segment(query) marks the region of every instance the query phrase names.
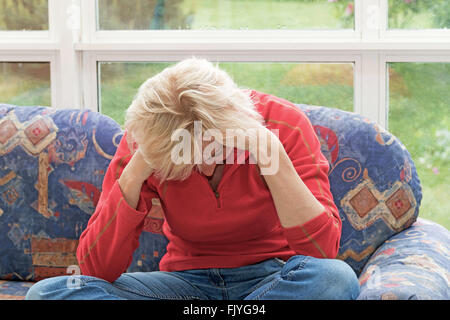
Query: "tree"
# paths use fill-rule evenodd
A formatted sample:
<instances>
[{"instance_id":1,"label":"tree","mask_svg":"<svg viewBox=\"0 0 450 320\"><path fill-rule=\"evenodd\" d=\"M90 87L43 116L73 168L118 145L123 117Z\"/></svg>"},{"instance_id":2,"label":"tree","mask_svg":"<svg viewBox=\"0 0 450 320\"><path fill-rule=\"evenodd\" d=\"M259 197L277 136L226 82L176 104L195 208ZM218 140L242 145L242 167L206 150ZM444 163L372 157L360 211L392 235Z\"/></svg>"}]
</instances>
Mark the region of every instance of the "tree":
<instances>
[{"instance_id":1,"label":"tree","mask_svg":"<svg viewBox=\"0 0 450 320\"><path fill-rule=\"evenodd\" d=\"M48 0L0 0L0 30L48 30Z\"/></svg>"}]
</instances>

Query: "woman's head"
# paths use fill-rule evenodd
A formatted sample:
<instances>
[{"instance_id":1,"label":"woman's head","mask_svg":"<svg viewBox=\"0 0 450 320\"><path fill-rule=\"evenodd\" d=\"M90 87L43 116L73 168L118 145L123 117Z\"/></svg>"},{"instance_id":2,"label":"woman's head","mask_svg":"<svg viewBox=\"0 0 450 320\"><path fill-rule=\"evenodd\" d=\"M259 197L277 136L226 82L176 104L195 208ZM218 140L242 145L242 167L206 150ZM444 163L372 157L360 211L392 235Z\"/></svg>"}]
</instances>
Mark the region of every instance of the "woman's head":
<instances>
[{"instance_id":1,"label":"woman's head","mask_svg":"<svg viewBox=\"0 0 450 320\"><path fill-rule=\"evenodd\" d=\"M125 128L138 145L146 161L151 164L160 180L181 180L186 179L197 165L194 160L195 148L202 150L204 146L201 141L194 139L194 122L198 131L200 125L202 133L211 129L218 130L225 136L226 130L256 128L263 123L263 119L256 110L248 93L238 87L227 73L205 59L189 58L163 70L158 74L150 78L141 85L135 98L129 107L126 114ZM191 134L191 161L180 164L174 163L171 158L172 149L180 142L171 140L172 134L178 129L183 129Z\"/></svg>"}]
</instances>

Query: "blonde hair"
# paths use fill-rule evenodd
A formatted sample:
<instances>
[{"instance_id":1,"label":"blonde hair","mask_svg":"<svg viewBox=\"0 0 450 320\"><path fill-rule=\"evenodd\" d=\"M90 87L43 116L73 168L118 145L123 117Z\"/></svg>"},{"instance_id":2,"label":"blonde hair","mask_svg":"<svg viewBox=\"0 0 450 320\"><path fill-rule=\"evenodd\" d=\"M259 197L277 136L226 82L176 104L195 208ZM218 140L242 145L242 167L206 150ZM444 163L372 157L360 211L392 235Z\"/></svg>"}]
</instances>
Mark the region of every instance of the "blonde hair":
<instances>
[{"instance_id":1,"label":"blonde hair","mask_svg":"<svg viewBox=\"0 0 450 320\"><path fill-rule=\"evenodd\" d=\"M257 128L263 124L262 116L256 110L248 91L239 88L228 74L205 59L192 57L181 61L145 81L140 87L136 96L126 112L125 128L137 144L145 160L155 169L155 173L161 182L168 180L184 180L189 176L196 165L193 160L188 164L176 164L171 161L171 150L178 143L171 140L172 133L178 129L186 129L194 138L194 121L201 121L202 127L202 135L206 130L213 129L219 130L225 135L226 130ZM191 139L192 150L202 146L195 146L195 139ZM192 158L195 152L191 152Z\"/></svg>"}]
</instances>

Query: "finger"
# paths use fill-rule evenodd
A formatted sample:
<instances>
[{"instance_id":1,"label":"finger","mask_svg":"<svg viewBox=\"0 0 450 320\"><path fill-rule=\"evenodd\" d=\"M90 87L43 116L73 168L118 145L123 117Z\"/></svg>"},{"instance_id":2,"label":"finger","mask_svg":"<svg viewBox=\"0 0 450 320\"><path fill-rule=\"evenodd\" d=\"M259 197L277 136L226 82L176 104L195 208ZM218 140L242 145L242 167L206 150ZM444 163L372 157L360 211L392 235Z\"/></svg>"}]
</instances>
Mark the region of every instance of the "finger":
<instances>
[{"instance_id":1,"label":"finger","mask_svg":"<svg viewBox=\"0 0 450 320\"><path fill-rule=\"evenodd\" d=\"M137 143L134 139L130 132L127 132L126 136L126 140L127 142L128 148L131 152L132 154L135 153L138 148L138 144Z\"/></svg>"}]
</instances>

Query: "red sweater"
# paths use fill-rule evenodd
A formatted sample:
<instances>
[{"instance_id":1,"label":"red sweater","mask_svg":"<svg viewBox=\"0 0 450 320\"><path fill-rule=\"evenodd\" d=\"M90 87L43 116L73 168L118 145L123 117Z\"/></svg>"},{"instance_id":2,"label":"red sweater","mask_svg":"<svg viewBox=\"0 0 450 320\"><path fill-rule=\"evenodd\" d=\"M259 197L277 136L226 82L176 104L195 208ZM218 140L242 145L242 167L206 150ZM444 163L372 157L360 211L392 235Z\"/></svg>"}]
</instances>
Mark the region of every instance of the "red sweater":
<instances>
[{"instance_id":1,"label":"red sweater","mask_svg":"<svg viewBox=\"0 0 450 320\"><path fill-rule=\"evenodd\" d=\"M112 282L125 272L132 260L132 254L139 245L139 237L144 227L144 220L151 209L159 200L164 216L163 232L169 241L166 253L160 261L160 271L169 271L208 268L233 268L256 263L266 259L277 257L286 260L297 254L313 256L319 258L335 258L338 251L341 232L341 221L331 193L328 177L329 163L321 152L320 143L307 116L290 102L277 97L252 90L252 98L258 110L263 116L269 129L278 129L280 139L299 176L325 209L320 215L301 225L287 228L281 226L270 192L255 164L225 164L222 178L214 194L206 178L195 170L185 181L168 181L161 184L152 174L143 185L137 209L130 207L124 199L118 183L118 179L132 155L126 141L126 132L122 139L105 175L101 196L95 211L80 238L77 255L82 274L94 276Z\"/></svg>"}]
</instances>

